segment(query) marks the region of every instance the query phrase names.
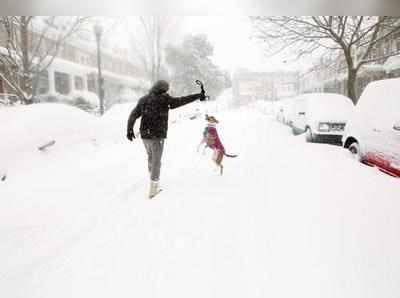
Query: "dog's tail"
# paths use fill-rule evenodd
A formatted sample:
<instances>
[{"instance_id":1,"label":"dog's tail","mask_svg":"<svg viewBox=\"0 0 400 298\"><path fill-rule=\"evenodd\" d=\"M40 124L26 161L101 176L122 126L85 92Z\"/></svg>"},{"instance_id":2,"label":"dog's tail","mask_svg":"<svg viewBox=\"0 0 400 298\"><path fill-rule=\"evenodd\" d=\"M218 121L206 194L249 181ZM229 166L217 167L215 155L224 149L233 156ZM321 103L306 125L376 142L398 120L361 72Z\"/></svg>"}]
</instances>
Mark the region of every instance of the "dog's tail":
<instances>
[{"instance_id":1,"label":"dog's tail","mask_svg":"<svg viewBox=\"0 0 400 298\"><path fill-rule=\"evenodd\" d=\"M224 155L231 158L235 158L238 156L236 155L231 155L224 152Z\"/></svg>"}]
</instances>

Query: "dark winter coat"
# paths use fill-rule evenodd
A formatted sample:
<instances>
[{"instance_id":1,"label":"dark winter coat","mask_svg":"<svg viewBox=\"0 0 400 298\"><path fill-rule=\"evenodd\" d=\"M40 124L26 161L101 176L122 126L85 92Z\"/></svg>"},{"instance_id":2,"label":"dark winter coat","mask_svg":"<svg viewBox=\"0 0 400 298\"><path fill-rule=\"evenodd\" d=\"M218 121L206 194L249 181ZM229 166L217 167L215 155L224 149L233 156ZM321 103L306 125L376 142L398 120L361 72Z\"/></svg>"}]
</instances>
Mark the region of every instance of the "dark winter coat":
<instances>
[{"instance_id":1,"label":"dark winter coat","mask_svg":"<svg viewBox=\"0 0 400 298\"><path fill-rule=\"evenodd\" d=\"M155 84L148 94L141 98L139 100L136 106L132 111L129 117L127 126L128 134L133 131L133 128L136 120L141 116L140 133L143 139L167 138L169 109L174 109L192 102L201 98L202 94L200 93L182 97L173 97L166 93L168 86L159 85Z\"/></svg>"}]
</instances>

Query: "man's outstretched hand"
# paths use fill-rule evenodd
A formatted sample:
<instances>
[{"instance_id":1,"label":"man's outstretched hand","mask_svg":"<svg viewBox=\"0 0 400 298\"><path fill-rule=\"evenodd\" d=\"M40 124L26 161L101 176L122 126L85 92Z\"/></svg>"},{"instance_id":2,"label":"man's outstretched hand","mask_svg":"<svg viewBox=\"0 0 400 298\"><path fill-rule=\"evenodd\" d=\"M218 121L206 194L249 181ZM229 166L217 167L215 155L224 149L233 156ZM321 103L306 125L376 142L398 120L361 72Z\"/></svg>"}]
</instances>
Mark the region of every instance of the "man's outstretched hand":
<instances>
[{"instance_id":1,"label":"man's outstretched hand","mask_svg":"<svg viewBox=\"0 0 400 298\"><path fill-rule=\"evenodd\" d=\"M206 99L205 92L203 89L200 94L200 101L205 101Z\"/></svg>"},{"instance_id":2,"label":"man's outstretched hand","mask_svg":"<svg viewBox=\"0 0 400 298\"><path fill-rule=\"evenodd\" d=\"M135 136L133 130L128 130L127 135L128 140L133 141L131 140L135 139Z\"/></svg>"}]
</instances>

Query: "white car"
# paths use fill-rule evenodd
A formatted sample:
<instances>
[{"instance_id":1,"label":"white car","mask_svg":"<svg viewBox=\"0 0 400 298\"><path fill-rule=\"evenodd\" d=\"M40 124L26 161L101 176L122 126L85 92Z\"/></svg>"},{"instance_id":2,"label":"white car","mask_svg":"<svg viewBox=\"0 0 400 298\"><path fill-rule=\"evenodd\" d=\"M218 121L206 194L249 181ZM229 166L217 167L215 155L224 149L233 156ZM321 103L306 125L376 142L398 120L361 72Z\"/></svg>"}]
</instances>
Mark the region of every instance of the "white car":
<instances>
[{"instance_id":1,"label":"white car","mask_svg":"<svg viewBox=\"0 0 400 298\"><path fill-rule=\"evenodd\" d=\"M294 134L306 133L306 140L309 142L323 142L340 144L346 123L354 110L354 106L351 100L347 97L339 94L325 93L312 93L301 95L294 100L293 99L292 108L291 124Z\"/></svg>"},{"instance_id":2,"label":"white car","mask_svg":"<svg viewBox=\"0 0 400 298\"><path fill-rule=\"evenodd\" d=\"M376 166L381 170L394 176L400 177L400 78L377 81L370 83L363 92L356 107L353 115L346 125L345 133L343 137L343 147L349 149L356 159L372 166Z\"/></svg>"}]
</instances>

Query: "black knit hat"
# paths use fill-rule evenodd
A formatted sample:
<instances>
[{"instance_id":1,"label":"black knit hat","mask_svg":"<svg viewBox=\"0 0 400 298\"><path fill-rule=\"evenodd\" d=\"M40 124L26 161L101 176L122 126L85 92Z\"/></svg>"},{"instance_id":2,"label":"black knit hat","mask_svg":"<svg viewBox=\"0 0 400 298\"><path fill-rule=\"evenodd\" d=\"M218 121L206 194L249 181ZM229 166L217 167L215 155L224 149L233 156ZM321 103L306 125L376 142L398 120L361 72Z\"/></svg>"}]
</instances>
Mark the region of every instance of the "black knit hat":
<instances>
[{"instance_id":1,"label":"black knit hat","mask_svg":"<svg viewBox=\"0 0 400 298\"><path fill-rule=\"evenodd\" d=\"M150 92L151 93L157 94L161 94L167 92L169 89L169 83L167 81L163 80L158 80L160 81L155 82L153 86L151 87Z\"/></svg>"}]
</instances>

